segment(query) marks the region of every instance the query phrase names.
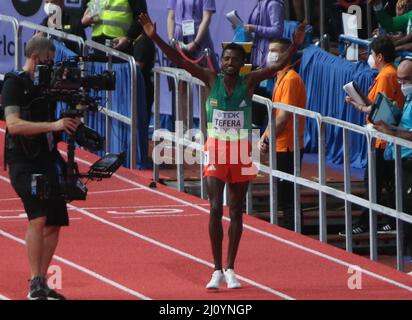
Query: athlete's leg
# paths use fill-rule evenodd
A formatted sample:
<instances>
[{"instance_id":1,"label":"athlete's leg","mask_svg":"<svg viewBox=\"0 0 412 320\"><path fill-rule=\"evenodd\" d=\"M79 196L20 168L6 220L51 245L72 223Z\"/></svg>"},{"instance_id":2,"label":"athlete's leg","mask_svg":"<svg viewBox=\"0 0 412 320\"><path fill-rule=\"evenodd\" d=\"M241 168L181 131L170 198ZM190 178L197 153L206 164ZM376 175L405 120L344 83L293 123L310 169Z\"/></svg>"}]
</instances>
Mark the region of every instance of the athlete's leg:
<instances>
[{"instance_id":1,"label":"athlete's leg","mask_svg":"<svg viewBox=\"0 0 412 320\"><path fill-rule=\"evenodd\" d=\"M229 184L230 224L229 229L229 243L227 261L227 265L226 269L234 269L234 265L242 233L243 227L243 208L245 201L248 188L249 182L243 182L237 183Z\"/></svg>"},{"instance_id":2,"label":"athlete's leg","mask_svg":"<svg viewBox=\"0 0 412 320\"><path fill-rule=\"evenodd\" d=\"M225 182L215 177L207 176L206 179L208 193L210 205L209 232L212 250L213 257L215 266L215 270L222 270L222 252L223 230L222 221L221 221L223 214L223 194Z\"/></svg>"}]
</instances>

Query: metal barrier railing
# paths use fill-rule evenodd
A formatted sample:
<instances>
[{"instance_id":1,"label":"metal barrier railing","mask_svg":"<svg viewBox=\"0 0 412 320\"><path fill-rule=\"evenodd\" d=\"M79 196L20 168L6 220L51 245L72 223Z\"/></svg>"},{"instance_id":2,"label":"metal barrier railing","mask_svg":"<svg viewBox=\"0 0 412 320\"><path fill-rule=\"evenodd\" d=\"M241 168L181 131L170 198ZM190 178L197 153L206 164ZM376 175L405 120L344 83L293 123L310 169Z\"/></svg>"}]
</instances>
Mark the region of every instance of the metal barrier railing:
<instances>
[{"instance_id":1,"label":"metal barrier railing","mask_svg":"<svg viewBox=\"0 0 412 320\"><path fill-rule=\"evenodd\" d=\"M80 37L75 35L66 33L55 29L50 28L27 21L22 21L18 23L19 25L20 34L23 27L26 28L45 33L49 35L52 35L61 39L61 40L73 42L78 44L81 52L83 51L85 41ZM24 49L23 48L21 44L21 40L20 38L19 45L20 50ZM18 67L21 68L21 65Z\"/></svg>"},{"instance_id":2,"label":"metal barrier railing","mask_svg":"<svg viewBox=\"0 0 412 320\"><path fill-rule=\"evenodd\" d=\"M14 34L15 52L15 58L14 56L15 64L15 69L17 70L20 68L21 64L21 47L19 46L18 45L21 33L20 34L19 23L16 18L10 16L2 15L0 13L0 21L5 22L12 24Z\"/></svg>"},{"instance_id":3,"label":"metal barrier railing","mask_svg":"<svg viewBox=\"0 0 412 320\"><path fill-rule=\"evenodd\" d=\"M181 99L181 92L178 90L180 82L186 82L188 91L187 97L190 101L191 95L191 84L196 85L199 89L199 96L198 94L199 105L202 105L204 94L203 89L204 83L198 79L194 78L188 73L181 69L163 67L161 68L154 68L154 85L155 89L154 106L154 133L160 128L160 75L163 75L173 79L176 90L175 91L175 105L176 123L181 123L182 118ZM177 147L176 159L177 165L177 187L179 191L184 191L184 177L183 154L183 145L178 142ZM204 138L206 132L205 121L205 114L200 107L199 113L200 119L199 117L200 128ZM153 177L154 181L159 181L159 165L156 164L156 159L153 159ZM178 124L176 133L179 138L179 142L183 140L183 127ZM201 176L201 198L206 199L205 182ZM188 100L188 117L193 118L193 104ZM158 141L154 140L154 149L158 145ZM189 129L192 129L192 121L189 121ZM200 170L203 171L203 166L201 163Z\"/></svg>"},{"instance_id":4,"label":"metal barrier railing","mask_svg":"<svg viewBox=\"0 0 412 320\"><path fill-rule=\"evenodd\" d=\"M137 104L137 66L134 57L103 45L93 41L88 40L85 42L84 49L86 53L89 47L103 52L110 56L118 58L127 62L130 67L130 73L131 89L130 102L131 110L130 117L128 117L112 110L110 102L105 108L104 106L100 111L106 116L106 141L109 143L111 134L111 119L115 119L129 126L130 126L130 168L136 168L137 160L137 154L136 150L137 146L137 121L138 117ZM111 148L107 144L106 148Z\"/></svg>"},{"instance_id":5,"label":"metal barrier railing","mask_svg":"<svg viewBox=\"0 0 412 320\"><path fill-rule=\"evenodd\" d=\"M277 179L287 180L294 184L295 196L294 200L295 208L295 232L301 232L301 218L300 187L304 187L319 191L319 231L320 241L327 243L327 222L326 199L327 195L343 200L345 204L345 212L346 250L352 253L352 203L369 209L370 225L370 260L377 260L377 232L376 213L381 213L395 218L397 222L396 234L397 264L398 270L403 271L403 222L412 223L412 216L403 212L402 199L402 188L401 183L402 171L400 147L412 148L412 142L340 120L328 117L323 117L318 113L303 109L273 102L268 99L254 95L253 101L266 105L268 109L270 134L269 145L269 167L259 163L255 163L259 170L269 175L270 197L270 219L271 223L277 224ZM378 204L376 197L376 187L374 147L374 141L379 138L395 145L395 183L396 205L395 209ZM368 149L369 197L365 199L351 193L350 163L349 156L349 134L352 132L363 135L367 140ZM280 109L293 114L294 132L294 174L289 174L276 169L276 124L273 109ZM317 182L301 177L300 166L299 131L299 117L309 118L316 122L318 129L318 155L319 165ZM344 191L337 189L326 184L326 125L331 125L342 129L344 160ZM160 109L160 101L155 98L155 130L153 138L157 144L156 139L161 138L175 143L175 148L182 150L185 146L189 146L201 153L203 149L202 143L195 143L181 134L176 137L173 133L165 134L158 134ZM165 68L155 68L155 87L156 97L160 91L160 75L172 77L177 85L181 81L202 85L201 82L179 69ZM159 182L159 166L153 153L154 169L154 180ZM179 190L184 191L184 178L182 170L178 175L178 181ZM247 212L250 213L253 206L250 187L247 199ZM175 90L177 102L175 107L179 110L179 91ZM201 191L204 196L204 182L202 177Z\"/></svg>"},{"instance_id":6,"label":"metal barrier railing","mask_svg":"<svg viewBox=\"0 0 412 320\"><path fill-rule=\"evenodd\" d=\"M370 46L371 40L364 39L360 39L356 37L341 34L339 37L339 53L340 57L344 58L349 47L354 44L359 46L362 47L366 47L368 50L368 55L370 52Z\"/></svg>"},{"instance_id":7,"label":"metal barrier railing","mask_svg":"<svg viewBox=\"0 0 412 320\"><path fill-rule=\"evenodd\" d=\"M126 54L92 41L85 41L80 37L57 30L48 28L44 26L25 21L19 22L14 18L0 15L0 21L10 21L15 25L16 35L16 70L21 69L21 54L23 46L22 43L21 34L22 28L27 28L58 37L62 40L74 42L78 44L81 52L85 53L87 48L92 48L103 52L110 56L113 56L125 61L129 64L131 70L130 74L131 86L131 95L130 99L131 111L130 118L112 110L111 103L105 107L98 110L106 116L106 151L110 150L110 135L112 128L111 119L115 119L125 124L130 126L130 167L135 169L137 162L137 155L136 151L137 145L137 77L136 62L132 56Z\"/></svg>"},{"instance_id":8,"label":"metal barrier railing","mask_svg":"<svg viewBox=\"0 0 412 320\"><path fill-rule=\"evenodd\" d=\"M356 37L345 35L344 36L343 34L339 36L339 53L340 57L344 58L347 51L347 50L350 46L354 44L362 47L366 47L368 50L368 54L370 54L371 48L370 50L370 45L372 41L367 39L360 39ZM398 57L403 58L412 56L412 52L408 51L397 51L396 53Z\"/></svg>"}]
</instances>

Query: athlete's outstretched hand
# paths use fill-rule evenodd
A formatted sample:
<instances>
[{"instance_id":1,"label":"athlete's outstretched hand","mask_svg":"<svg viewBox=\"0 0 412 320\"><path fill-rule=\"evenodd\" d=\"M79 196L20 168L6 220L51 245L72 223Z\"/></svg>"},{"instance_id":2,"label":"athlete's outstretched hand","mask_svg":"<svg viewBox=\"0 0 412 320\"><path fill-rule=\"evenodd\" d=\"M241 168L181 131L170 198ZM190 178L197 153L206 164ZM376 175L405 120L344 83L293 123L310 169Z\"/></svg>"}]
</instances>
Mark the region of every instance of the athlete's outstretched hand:
<instances>
[{"instance_id":1,"label":"athlete's outstretched hand","mask_svg":"<svg viewBox=\"0 0 412 320\"><path fill-rule=\"evenodd\" d=\"M143 29L147 36L151 39L153 39L156 34L156 25L153 23L148 15L144 13L143 13L139 15L138 20L141 25L142 25Z\"/></svg>"},{"instance_id":2,"label":"athlete's outstretched hand","mask_svg":"<svg viewBox=\"0 0 412 320\"><path fill-rule=\"evenodd\" d=\"M303 43L305 39L306 33L305 29L306 29L307 24L306 20L300 24L297 28L293 36L293 43L298 47L300 47Z\"/></svg>"}]
</instances>

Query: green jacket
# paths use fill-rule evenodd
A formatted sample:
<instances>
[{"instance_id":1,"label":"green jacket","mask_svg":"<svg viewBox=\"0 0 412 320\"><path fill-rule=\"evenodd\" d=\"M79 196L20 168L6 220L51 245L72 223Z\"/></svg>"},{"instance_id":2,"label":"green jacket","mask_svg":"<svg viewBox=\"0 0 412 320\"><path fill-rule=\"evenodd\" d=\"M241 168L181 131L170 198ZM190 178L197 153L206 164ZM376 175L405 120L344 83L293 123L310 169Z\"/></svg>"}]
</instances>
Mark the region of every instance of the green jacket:
<instances>
[{"instance_id":1,"label":"green jacket","mask_svg":"<svg viewBox=\"0 0 412 320\"><path fill-rule=\"evenodd\" d=\"M409 21L411 20L412 22L412 11L410 11L400 16L393 17L387 13L384 9L383 9L376 12L376 16L378 20L378 21L384 29L388 32L393 32L397 31L406 32L406 34L409 34L411 30L407 30L411 27L407 25L410 25Z\"/></svg>"}]
</instances>

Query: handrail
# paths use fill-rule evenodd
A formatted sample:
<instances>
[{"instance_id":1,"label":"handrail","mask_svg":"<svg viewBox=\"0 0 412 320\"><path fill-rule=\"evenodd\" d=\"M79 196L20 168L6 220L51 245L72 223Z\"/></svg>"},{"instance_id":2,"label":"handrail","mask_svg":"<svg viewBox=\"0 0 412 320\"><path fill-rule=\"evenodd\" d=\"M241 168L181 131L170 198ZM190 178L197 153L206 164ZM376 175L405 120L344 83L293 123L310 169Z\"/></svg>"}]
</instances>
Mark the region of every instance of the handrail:
<instances>
[{"instance_id":1,"label":"handrail","mask_svg":"<svg viewBox=\"0 0 412 320\"><path fill-rule=\"evenodd\" d=\"M71 34L55 29L50 28L45 26L33 23L29 21L22 21L18 23L20 27L25 27L34 30L42 32L61 38L61 39L77 43L79 46L83 47L85 42L85 41L82 37Z\"/></svg>"},{"instance_id":2,"label":"handrail","mask_svg":"<svg viewBox=\"0 0 412 320\"><path fill-rule=\"evenodd\" d=\"M19 22L19 36L21 33L21 31L23 27L55 36L67 41L73 42L78 44L81 52L83 50L85 42L84 39L78 36L71 34L69 34L59 30L48 28L48 27L33 23L29 21L23 21ZM21 44L19 41L19 50L23 49ZM19 68L20 69L21 68L21 64L20 63ZM21 41L21 36L20 39Z\"/></svg>"},{"instance_id":3,"label":"handrail","mask_svg":"<svg viewBox=\"0 0 412 320\"><path fill-rule=\"evenodd\" d=\"M357 37L342 34L340 35L339 36L339 42L343 42L347 41L361 46L367 47L370 45L371 41L371 40L357 38Z\"/></svg>"}]
</instances>

